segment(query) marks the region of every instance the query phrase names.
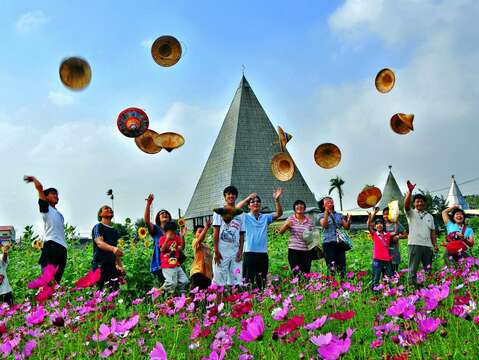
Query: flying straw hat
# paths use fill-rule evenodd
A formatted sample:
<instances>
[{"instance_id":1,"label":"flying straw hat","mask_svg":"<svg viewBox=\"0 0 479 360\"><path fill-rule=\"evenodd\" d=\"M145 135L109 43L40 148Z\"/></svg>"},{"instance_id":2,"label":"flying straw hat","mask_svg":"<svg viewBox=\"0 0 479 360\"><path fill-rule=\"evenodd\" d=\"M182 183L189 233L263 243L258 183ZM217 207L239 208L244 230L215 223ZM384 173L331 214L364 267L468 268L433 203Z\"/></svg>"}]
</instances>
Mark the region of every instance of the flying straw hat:
<instances>
[{"instance_id":1,"label":"flying straw hat","mask_svg":"<svg viewBox=\"0 0 479 360\"><path fill-rule=\"evenodd\" d=\"M285 182L290 180L293 178L295 170L295 166L293 161L291 157L287 153L282 152L275 154L271 161L272 171L273 175L279 180Z\"/></svg>"},{"instance_id":2,"label":"flying straw hat","mask_svg":"<svg viewBox=\"0 0 479 360\"><path fill-rule=\"evenodd\" d=\"M223 220L227 223L229 223L234 217L243 213L243 210L240 209L233 206L225 206L227 207L216 208L212 211L221 216Z\"/></svg>"},{"instance_id":3,"label":"flying straw hat","mask_svg":"<svg viewBox=\"0 0 479 360\"><path fill-rule=\"evenodd\" d=\"M317 164L321 167L327 169L333 168L338 165L341 159L341 152L338 146L334 144L330 143L323 143L317 147L314 154L314 158Z\"/></svg>"},{"instance_id":4,"label":"flying straw hat","mask_svg":"<svg viewBox=\"0 0 479 360\"><path fill-rule=\"evenodd\" d=\"M155 141L159 136L159 134L152 130L148 129L144 132L144 133L139 136L135 138L135 142L138 147L144 152L150 154L155 154L161 151L162 147L158 145L156 141Z\"/></svg>"},{"instance_id":5,"label":"flying straw hat","mask_svg":"<svg viewBox=\"0 0 479 360\"><path fill-rule=\"evenodd\" d=\"M147 114L142 110L137 108L131 107L133 108L128 108L120 112L118 116L117 122L117 126L120 132L124 135L128 137L137 137L143 134L148 128L149 124L149 120Z\"/></svg>"},{"instance_id":6,"label":"flying straw hat","mask_svg":"<svg viewBox=\"0 0 479 360\"><path fill-rule=\"evenodd\" d=\"M78 91L83 89L88 86L91 80L91 69L87 61L79 57L69 57L71 58L64 59L61 64L59 69L59 73L61 81L65 86L72 90Z\"/></svg>"},{"instance_id":7,"label":"flying straw hat","mask_svg":"<svg viewBox=\"0 0 479 360\"><path fill-rule=\"evenodd\" d=\"M387 93L392 90L395 84L395 75L393 71L387 68L380 70L379 72L376 76L375 81L375 85L377 90L382 93Z\"/></svg>"},{"instance_id":8,"label":"flying straw hat","mask_svg":"<svg viewBox=\"0 0 479 360\"><path fill-rule=\"evenodd\" d=\"M151 49L151 53L154 60L157 64L161 66L168 67L175 65L180 59L182 54L182 50L180 42L174 37L166 35L167 36L162 36L156 39L152 45Z\"/></svg>"},{"instance_id":9,"label":"flying straw hat","mask_svg":"<svg viewBox=\"0 0 479 360\"><path fill-rule=\"evenodd\" d=\"M393 115L390 120L390 125L393 131L400 135L408 134L409 132L414 130L413 125L414 115L412 114L408 114L398 113L394 115Z\"/></svg>"},{"instance_id":10,"label":"flying straw hat","mask_svg":"<svg viewBox=\"0 0 479 360\"><path fill-rule=\"evenodd\" d=\"M169 152L170 152L174 149L181 147L185 142L185 140L183 136L177 133L171 132L160 133L159 135L155 140L157 144Z\"/></svg>"},{"instance_id":11,"label":"flying straw hat","mask_svg":"<svg viewBox=\"0 0 479 360\"><path fill-rule=\"evenodd\" d=\"M359 207L365 209L376 206L382 198L382 194L380 189L374 186L370 186L368 185L364 187L364 188L359 194L357 199L357 203Z\"/></svg>"},{"instance_id":12,"label":"flying straw hat","mask_svg":"<svg viewBox=\"0 0 479 360\"><path fill-rule=\"evenodd\" d=\"M286 147L286 144L291 140L292 136L291 134L284 132L284 131L279 125L278 128L279 140L280 148L281 152L284 152Z\"/></svg>"}]
</instances>

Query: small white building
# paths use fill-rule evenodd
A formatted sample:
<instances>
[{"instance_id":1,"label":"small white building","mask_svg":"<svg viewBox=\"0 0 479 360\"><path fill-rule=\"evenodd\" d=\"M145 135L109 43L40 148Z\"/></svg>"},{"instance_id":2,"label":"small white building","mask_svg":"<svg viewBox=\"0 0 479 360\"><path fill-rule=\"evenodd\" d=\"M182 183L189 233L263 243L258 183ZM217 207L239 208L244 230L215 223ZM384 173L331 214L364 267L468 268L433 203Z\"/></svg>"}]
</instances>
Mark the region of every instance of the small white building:
<instances>
[{"instance_id":1,"label":"small white building","mask_svg":"<svg viewBox=\"0 0 479 360\"><path fill-rule=\"evenodd\" d=\"M10 226L0 226L0 241L11 241L13 244L15 241L15 231L14 226L8 225Z\"/></svg>"}]
</instances>

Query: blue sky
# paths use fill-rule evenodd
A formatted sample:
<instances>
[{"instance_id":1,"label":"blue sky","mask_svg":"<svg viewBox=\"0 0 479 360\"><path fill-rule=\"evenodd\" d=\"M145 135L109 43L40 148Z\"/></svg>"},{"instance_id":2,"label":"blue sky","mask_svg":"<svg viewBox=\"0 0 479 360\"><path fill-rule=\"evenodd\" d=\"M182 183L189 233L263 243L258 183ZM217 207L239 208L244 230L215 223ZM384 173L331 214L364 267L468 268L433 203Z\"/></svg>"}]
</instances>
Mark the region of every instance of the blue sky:
<instances>
[{"instance_id":1,"label":"blue sky","mask_svg":"<svg viewBox=\"0 0 479 360\"><path fill-rule=\"evenodd\" d=\"M459 182L478 176L477 168L468 164L478 149L476 138L479 84L476 66L479 56L476 21L479 7L475 1L400 0L392 2L380 0L312 1L238 2L82 1L0 1L0 37L5 54L0 59L0 122L2 163L11 170L0 193L0 223L11 223L20 228L29 223L40 224L31 188L21 182L23 174L34 174L47 184L61 188L61 206L68 221L85 233L93 225L92 214L106 199L104 192L112 186L117 192L119 221L126 216L141 217L146 193L154 192L159 200L157 206L185 210L240 79L243 63L247 78L273 124L282 126L294 136L288 147L313 192L318 195L327 193L329 178L339 175L346 180L345 206L353 209L357 192L367 183L384 184L389 163L401 184L410 176L426 189L448 187L453 172ZM146 156L116 130L116 117L121 110L130 106L145 108L155 131L181 131L188 140L183 148L168 155ZM86 91L73 92L63 87L58 78L58 68L62 59L73 55L85 57L92 67L93 79ZM176 36L183 44L184 56L176 66L164 69L153 62L148 44L164 33ZM312 160L313 149L322 142L335 142L343 149L343 162L331 171L320 170ZM416 113L416 132L404 138L389 131L388 118L395 112ZM395 68L398 81L394 90L386 95L379 95L372 86L375 74L383 67ZM464 193L479 193L476 181L464 187ZM163 175L165 167L180 175L173 180Z\"/></svg>"}]
</instances>

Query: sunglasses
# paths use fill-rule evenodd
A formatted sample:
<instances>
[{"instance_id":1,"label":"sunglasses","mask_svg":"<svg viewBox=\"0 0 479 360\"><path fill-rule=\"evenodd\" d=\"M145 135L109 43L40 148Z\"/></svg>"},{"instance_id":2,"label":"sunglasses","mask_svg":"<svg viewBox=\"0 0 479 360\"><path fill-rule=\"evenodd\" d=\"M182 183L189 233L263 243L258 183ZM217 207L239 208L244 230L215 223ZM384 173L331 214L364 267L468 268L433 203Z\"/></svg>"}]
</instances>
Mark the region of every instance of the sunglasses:
<instances>
[{"instance_id":1,"label":"sunglasses","mask_svg":"<svg viewBox=\"0 0 479 360\"><path fill-rule=\"evenodd\" d=\"M252 200L251 199L250 204L253 203L259 203L260 205L261 201L259 200Z\"/></svg>"}]
</instances>

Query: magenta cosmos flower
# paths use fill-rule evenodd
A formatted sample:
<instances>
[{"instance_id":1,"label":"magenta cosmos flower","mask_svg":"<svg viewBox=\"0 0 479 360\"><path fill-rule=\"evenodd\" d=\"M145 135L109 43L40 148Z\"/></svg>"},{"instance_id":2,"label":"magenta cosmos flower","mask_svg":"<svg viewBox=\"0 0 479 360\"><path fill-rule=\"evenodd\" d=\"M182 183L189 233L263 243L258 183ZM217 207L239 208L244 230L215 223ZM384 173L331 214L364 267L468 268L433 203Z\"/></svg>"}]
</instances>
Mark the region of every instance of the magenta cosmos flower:
<instances>
[{"instance_id":1,"label":"magenta cosmos flower","mask_svg":"<svg viewBox=\"0 0 479 360\"><path fill-rule=\"evenodd\" d=\"M53 279L58 267L57 267L53 265L49 264L47 266L43 268L42 274L36 279L32 281L28 284L28 288L32 289L42 287L48 285Z\"/></svg>"},{"instance_id":2,"label":"magenta cosmos flower","mask_svg":"<svg viewBox=\"0 0 479 360\"><path fill-rule=\"evenodd\" d=\"M264 321L261 315L257 315L252 318L244 320L242 323L242 330L238 338L246 342L250 342L262 339L264 331Z\"/></svg>"},{"instance_id":3,"label":"magenta cosmos flower","mask_svg":"<svg viewBox=\"0 0 479 360\"><path fill-rule=\"evenodd\" d=\"M161 342L157 342L155 346L150 353L150 360L167 360L167 354Z\"/></svg>"}]
</instances>

